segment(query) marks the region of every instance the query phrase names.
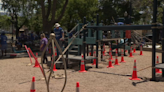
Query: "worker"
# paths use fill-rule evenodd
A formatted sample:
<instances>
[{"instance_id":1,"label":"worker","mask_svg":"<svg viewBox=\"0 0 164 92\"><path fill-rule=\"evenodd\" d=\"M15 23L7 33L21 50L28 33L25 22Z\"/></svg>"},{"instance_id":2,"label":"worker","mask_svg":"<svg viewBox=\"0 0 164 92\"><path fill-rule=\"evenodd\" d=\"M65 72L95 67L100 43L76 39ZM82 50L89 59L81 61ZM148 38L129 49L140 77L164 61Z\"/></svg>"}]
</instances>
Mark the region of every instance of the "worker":
<instances>
[{"instance_id":1,"label":"worker","mask_svg":"<svg viewBox=\"0 0 164 92\"><path fill-rule=\"evenodd\" d=\"M41 42L40 49L43 53L43 51L48 43L47 37L46 39L44 32L43 34L42 32L41 37ZM48 48L47 48L44 54L43 61L43 63L45 63L49 62L48 61L46 53L48 50ZM45 61L46 59L46 62Z\"/></svg>"},{"instance_id":2,"label":"worker","mask_svg":"<svg viewBox=\"0 0 164 92\"><path fill-rule=\"evenodd\" d=\"M62 46L62 41L64 41L64 32L62 28L61 28L59 23L55 23L54 28L55 26L54 30L55 36L58 43L62 50L63 44ZM57 52L57 57L59 57L59 51L57 47L56 46Z\"/></svg>"},{"instance_id":3,"label":"worker","mask_svg":"<svg viewBox=\"0 0 164 92\"><path fill-rule=\"evenodd\" d=\"M4 31L1 33L0 39L1 37L0 42L0 46L2 54L2 58L5 51L5 55L6 57L7 49L7 38Z\"/></svg>"}]
</instances>

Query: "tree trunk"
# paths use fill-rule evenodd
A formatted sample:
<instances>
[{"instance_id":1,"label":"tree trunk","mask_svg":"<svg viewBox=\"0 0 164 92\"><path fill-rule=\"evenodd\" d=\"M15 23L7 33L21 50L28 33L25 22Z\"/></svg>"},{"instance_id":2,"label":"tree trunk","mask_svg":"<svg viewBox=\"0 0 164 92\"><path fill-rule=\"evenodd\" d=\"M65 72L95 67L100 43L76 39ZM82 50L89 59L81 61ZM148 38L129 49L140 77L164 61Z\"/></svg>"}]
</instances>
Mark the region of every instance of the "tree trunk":
<instances>
[{"instance_id":1,"label":"tree trunk","mask_svg":"<svg viewBox=\"0 0 164 92\"><path fill-rule=\"evenodd\" d=\"M19 30L20 29L16 28L16 38L20 37L19 36Z\"/></svg>"},{"instance_id":2,"label":"tree trunk","mask_svg":"<svg viewBox=\"0 0 164 92\"><path fill-rule=\"evenodd\" d=\"M44 22L43 25L44 23L43 28L43 30L41 31L46 32L50 33L53 27L53 24L52 23Z\"/></svg>"}]
</instances>

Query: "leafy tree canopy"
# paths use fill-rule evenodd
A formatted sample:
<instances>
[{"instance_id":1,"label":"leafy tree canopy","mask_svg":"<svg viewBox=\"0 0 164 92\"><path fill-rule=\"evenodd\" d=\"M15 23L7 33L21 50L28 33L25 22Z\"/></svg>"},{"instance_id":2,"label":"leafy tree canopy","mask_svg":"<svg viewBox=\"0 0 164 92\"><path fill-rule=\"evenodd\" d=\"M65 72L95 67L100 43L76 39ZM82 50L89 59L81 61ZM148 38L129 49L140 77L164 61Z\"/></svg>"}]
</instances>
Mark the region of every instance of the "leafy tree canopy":
<instances>
[{"instance_id":1,"label":"leafy tree canopy","mask_svg":"<svg viewBox=\"0 0 164 92\"><path fill-rule=\"evenodd\" d=\"M15 28L16 28L16 37L18 37L19 31L19 30L22 26L27 24L29 19L34 12L34 7L36 7L35 5L35 1L29 0L2 0L3 4L2 3L2 7L5 11L6 9L8 13L11 17L11 23L13 23Z\"/></svg>"}]
</instances>

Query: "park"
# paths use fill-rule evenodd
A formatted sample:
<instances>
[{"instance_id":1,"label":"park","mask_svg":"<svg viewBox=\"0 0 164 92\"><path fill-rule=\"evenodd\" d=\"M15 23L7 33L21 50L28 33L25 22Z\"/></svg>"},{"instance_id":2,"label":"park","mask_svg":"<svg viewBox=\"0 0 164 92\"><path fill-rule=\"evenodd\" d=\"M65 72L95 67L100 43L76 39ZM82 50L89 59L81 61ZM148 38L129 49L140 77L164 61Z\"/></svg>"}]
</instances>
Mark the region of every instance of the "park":
<instances>
[{"instance_id":1,"label":"park","mask_svg":"<svg viewBox=\"0 0 164 92\"><path fill-rule=\"evenodd\" d=\"M111 0L114 2L99 0L93 0L89 1L79 0L48 0L44 2L44 0L28 1L20 2L22 5L10 0L3 0L2 8L7 9L10 15L6 14L3 20L4 24L1 24L3 30L1 32L0 46L2 54L0 58L1 66L0 68L1 72L0 83L1 81L0 92L75 92L139 92L163 92L164 90L163 86L164 78L164 14L164 2L159 0L151 0L152 3L146 4L151 1L145 2L141 0L135 1L130 0L126 1L117 0L119 1ZM35 10L38 12L30 13L31 17L25 18L26 15L19 16L19 12L15 12L16 9L26 11ZM149 14L143 13L145 6L151 7L151 13L147 11ZM142 12L136 10L141 7ZM33 8L28 6L34 4ZM87 10L83 12L82 8ZM144 17L149 15L153 17ZM5 22L10 20L11 23ZM85 12L93 12L89 14ZM95 8L90 6L95 5ZM6 31L10 29L13 31ZM108 5L114 5L112 7ZM106 10L110 9L110 12ZM71 9L77 9L76 11ZM139 8L138 4L141 5ZM23 8L27 7L27 9Z\"/></svg>"}]
</instances>

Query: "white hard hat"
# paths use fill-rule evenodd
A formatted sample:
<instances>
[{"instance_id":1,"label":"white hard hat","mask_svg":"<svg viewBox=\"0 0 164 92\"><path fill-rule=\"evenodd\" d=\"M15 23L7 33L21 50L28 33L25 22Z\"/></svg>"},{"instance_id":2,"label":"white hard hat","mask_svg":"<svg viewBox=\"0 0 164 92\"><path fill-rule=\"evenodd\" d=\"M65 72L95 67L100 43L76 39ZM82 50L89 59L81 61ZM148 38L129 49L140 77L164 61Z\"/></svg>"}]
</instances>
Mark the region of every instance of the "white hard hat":
<instances>
[{"instance_id":1,"label":"white hard hat","mask_svg":"<svg viewBox=\"0 0 164 92\"><path fill-rule=\"evenodd\" d=\"M55 23L54 27L59 27L61 25L59 23Z\"/></svg>"}]
</instances>

